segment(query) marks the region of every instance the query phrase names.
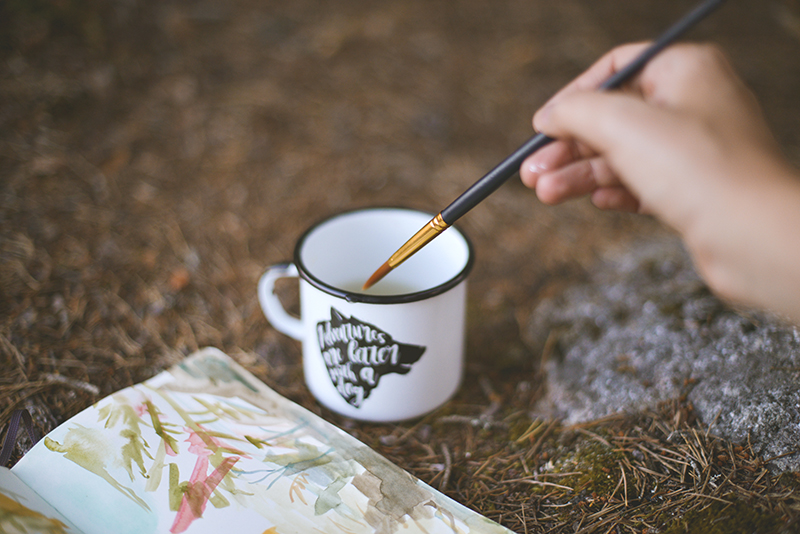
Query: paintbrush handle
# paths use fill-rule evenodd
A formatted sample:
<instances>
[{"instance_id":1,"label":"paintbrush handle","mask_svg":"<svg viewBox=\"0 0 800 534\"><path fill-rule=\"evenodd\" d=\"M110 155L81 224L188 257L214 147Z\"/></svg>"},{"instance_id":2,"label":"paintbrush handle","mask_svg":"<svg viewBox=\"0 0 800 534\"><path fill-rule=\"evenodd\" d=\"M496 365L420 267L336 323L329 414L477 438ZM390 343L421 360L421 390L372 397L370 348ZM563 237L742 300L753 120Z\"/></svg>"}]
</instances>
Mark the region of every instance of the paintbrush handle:
<instances>
[{"instance_id":1,"label":"paintbrush handle","mask_svg":"<svg viewBox=\"0 0 800 534\"><path fill-rule=\"evenodd\" d=\"M630 63L607 79L600 87L601 91L617 88L638 72L656 55L679 38L700 21L727 0L705 0L663 33L646 49Z\"/></svg>"},{"instance_id":2,"label":"paintbrush handle","mask_svg":"<svg viewBox=\"0 0 800 534\"><path fill-rule=\"evenodd\" d=\"M487 197L518 171L523 161L533 153L550 143L553 139L541 133L532 137L515 151L470 187L440 213L443 220L449 226ZM647 62L722 4L726 0L705 0L662 34L659 38L628 65L610 77L600 86L600 90L616 89L643 68Z\"/></svg>"},{"instance_id":3,"label":"paintbrush handle","mask_svg":"<svg viewBox=\"0 0 800 534\"><path fill-rule=\"evenodd\" d=\"M523 161L531 154L555 140L541 133L532 137L514 152L475 183L441 212L442 219L449 226L492 193L518 171Z\"/></svg>"}]
</instances>

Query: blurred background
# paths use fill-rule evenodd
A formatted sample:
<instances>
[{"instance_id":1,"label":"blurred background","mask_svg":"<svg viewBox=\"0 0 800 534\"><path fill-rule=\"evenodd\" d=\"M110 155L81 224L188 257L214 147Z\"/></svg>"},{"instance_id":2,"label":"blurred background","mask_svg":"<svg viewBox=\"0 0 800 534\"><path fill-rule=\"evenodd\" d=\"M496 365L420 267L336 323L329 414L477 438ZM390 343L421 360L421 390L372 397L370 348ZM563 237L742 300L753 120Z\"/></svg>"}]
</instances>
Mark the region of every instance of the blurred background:
<instances>
[{"instance_id":1,"label":"blurred background","mask_svg":"<svg viewBox=\"0 0 800 534\"><path fill-rule=\"evenodd\" d=\"M298 344L270 328L258 307L254 287L265 266L291 258L295 240L308 225L332 213L363 206L399 205L437 212L531 135L531 116L553 93L615 45L654 37L696 3L688 0L405 0L390 2L355 0L6 0L0 4L0 355L0 425L5 425L12 410L27 406L44 432L106 394L146 378L198 348L211 345L226 351L276 390L343 426L356 427L317 407L302 385ZM646 240L670 235L670 231L647 217L599 212L584 200L547 208L514 178L457 224L476 244L477 263L470 280L467 397L486 375L523 410L537 399L539 341L525 335L529 314L538 301L584 279L598 257ZM779 141L794 164L800 164L800 3L796 0L732 0L688 36L718 43L758 96ZM296 289L290 281L280 287L287 306L296 307Z\"/></svg>"}]
</instances>

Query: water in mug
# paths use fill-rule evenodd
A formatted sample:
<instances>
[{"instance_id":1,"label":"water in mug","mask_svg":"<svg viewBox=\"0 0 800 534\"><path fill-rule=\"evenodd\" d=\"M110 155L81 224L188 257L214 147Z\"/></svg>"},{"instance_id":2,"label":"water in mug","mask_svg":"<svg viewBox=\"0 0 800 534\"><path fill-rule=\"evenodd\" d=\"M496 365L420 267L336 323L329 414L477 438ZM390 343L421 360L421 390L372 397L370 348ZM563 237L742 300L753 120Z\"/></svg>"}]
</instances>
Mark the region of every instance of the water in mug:
<instances>
[{"instance_id":1,"label":"water in mug","mask_svg":"<svg viewBox=\"0 0 800 534\"><path fill-rule=\"evenodd\" d=\"M381 280L367 290L362 289L364 281L354 281L349 283L341 284L339 288L349 292L362 294L380 296L395 295L399 295L418 292L423 289L413 287L409 284L390 280Z\"/></svg>"}]
</instances>

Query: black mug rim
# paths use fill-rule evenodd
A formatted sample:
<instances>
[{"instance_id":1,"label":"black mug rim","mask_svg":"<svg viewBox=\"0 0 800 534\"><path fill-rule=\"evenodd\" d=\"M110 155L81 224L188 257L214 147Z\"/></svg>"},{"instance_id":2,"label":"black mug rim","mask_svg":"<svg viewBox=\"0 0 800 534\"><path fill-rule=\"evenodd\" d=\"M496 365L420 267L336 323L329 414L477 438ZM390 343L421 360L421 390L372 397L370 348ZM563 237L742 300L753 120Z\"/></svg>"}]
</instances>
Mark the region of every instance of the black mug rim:
<instances>
[{"instance_id":1,"label":"black mug rim","mask_svg":"<svg viewBox=\"0 0 800 534\"><path fill-rule=\"evenodd\" d=\"M394 295L370 295L344 290L331 285L323 281L311 273L302 261L301 250L308 236L321 226L341 217L363 212L385 210L391 210L411 212L424 215L433 219L434 215L421 210L399 206L376 206L345 211L327 217L315 223L307 229L303 233L297 241L294 251L294 263L298 270L299 276L314 287L326 293L353 303L384 304L395 304L421 301L446 292L464 281L472 269L475 261L474 247L468 236L459 228L453 227L464 240L467 246L467 261L459 273L443 283L421 291Z\"/></svg>"}]
</instances>

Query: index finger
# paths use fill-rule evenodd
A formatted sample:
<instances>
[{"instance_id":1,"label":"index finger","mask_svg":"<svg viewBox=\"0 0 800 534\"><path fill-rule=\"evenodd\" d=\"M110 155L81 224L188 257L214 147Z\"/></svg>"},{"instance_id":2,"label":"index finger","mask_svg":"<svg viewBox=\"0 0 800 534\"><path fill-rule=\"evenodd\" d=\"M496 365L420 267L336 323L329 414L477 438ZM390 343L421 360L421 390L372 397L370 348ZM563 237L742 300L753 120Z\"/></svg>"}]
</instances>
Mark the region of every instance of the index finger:
<instances>
[{"instance_id":1,"label":"index finger","mask_svg":"<svg viewBox=\"0 0 800 534\"><path fill-rule=\"evenodd\" d=\"M545 103L544 107L560 99L563 95L581 91L595 90L611 76L625 67L645 49L652 43L646 42L623 45L615 48L605 54L583 73L561 89Z\"/></svg>"}]
</instances>

